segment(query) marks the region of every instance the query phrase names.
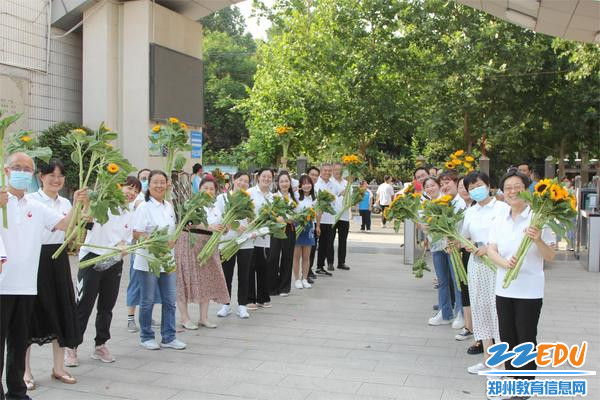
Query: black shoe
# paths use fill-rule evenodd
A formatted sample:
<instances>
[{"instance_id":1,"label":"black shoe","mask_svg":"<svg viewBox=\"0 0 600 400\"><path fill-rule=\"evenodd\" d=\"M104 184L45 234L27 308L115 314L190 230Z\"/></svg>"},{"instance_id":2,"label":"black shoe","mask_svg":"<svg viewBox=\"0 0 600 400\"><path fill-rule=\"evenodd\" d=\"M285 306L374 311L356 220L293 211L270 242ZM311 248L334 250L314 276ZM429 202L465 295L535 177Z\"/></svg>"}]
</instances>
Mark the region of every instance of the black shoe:
<instances>
[{"instance_id":1,"label":"black shoe","mask_svg":"<svg viewBox=\"0 0 600 400\"><path fill-rule=\"evenodd\" d=\"M475 355L483 353L483 345L481 340L479 341L478 341L470 347L468 348L467 353L473 355Z\"/></svg>"},{"instance_id":2,"label":"black shoe","mask_svg":"<svg viewBox=\"0 0 600 400\"><path fill-rule=\"evenodd\" d=\"M335 270L333 264L329 264L327 270L329 271L333 271Z\"/></svg>"},{"instance_id":3,"label":"black shoe","mask_svg":"<svg viewBox=\"0 0 600 400\"><path fill-rule=\"evenodd\" d=\"M308 277L314 279L318 278L317 277L315 274L312 270L311 268L308 273Z\"/></svg>"},{"instance_id":4,"label":"black shoe","mask_svg":"<svg viewBox=\"0 0 600 400\"><path fill-rule=\"evenodd\" d=\"M440 305L436 304L432 306L433 310L437 311L439 310L439 306Z\"/></svg>"},{"instance_id":5,"label":"black shoe","mask_svg":"<svg viewBox=\"0 0 600 400\"><path fill-rule=\"evenodd\" d=\"M315 283L314 282L314 281L311 277L307 277L307 282L311 284Z\"/></svg>"},{"instance_id":6,"label":"black shoe","mask_svg":"<svg viewBox=\"0 0 600 400\"><path fill-rule=\"evenodd\" d=\"M333 275L329 272L328 272L323 268L317 268L315 272L316 272L317 275L331 276Z\"/></svg>"},{"instance_id":7,"label":"black shoe","mask_svg":"<svg viewBox=\"0 0 600 400\"><path fill-rule=\"evenodd\" d=\"M342 265L338 265L337 269L344 270L350 270L350 267L344 264L340 264Z\"/></svg>"}]
</instances>

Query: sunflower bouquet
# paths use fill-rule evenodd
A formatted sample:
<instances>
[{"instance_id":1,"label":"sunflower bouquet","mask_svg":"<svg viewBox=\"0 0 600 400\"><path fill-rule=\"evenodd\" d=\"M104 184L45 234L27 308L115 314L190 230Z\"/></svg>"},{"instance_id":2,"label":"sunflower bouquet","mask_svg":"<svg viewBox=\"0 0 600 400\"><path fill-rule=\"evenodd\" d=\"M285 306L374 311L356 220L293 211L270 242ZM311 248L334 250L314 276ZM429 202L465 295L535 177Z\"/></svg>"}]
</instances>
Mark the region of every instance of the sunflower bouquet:
<instances>
[{"instance_id":1,"label":"sunflower bouquet","mask_svg":"<svg viewBox=\"0 0 600 400\"><path fill-rule=\"evenodd\" d=\"M219 168L215 168L215 169L211 171L211 174L214 178L219 188L223 188L228 182L228 178L227 177Z\"/></svg>"},{"instance_id":2,"label":"sunflower bouquet","mask_svg":"<svg viewBox=\"0 0 600 400\"><path fill-rule=\"evenodd\" d=\"M164 272L169 273L175 271L175 262L170 244L176 242L185 227L189 225L198 225L207 223L207 215L204 207L210 207L214 202L214 198L204 192L194 194L185 202L178 206L179 221L173 233L169 235L167 227L153 230L149 235L139 240L134 244L121 248L115 248L98 246L91 244L78 243L87 247L100 248L111 251L104 255L80 263L80 268L88 267L105 260L119 255L125 252L133 254L147 259L149 265L150 271L159 276L161 272L161 267ZM139 253L136 252L142 249L146 249L149 254Z\"/></svg>"},{"instance_id":3,"label":"sunflower bouquet","mask_svg":"<svg viewBox=\"0 0 600 400\"><path fill-rule=\"evenodd\" d=\"M182 170L186 162L186 157L179 153L186 151L192 150L187 131L188 127L185 123L181 122L175 117L171 117L166 120L164 125L157 124L153 126L152 131L149 138L151 143L159 147L160 150L166 149L167 153L164 170L169 176L173 170L178 171Z\"/></svg>"},{"instance_id":4,"label":"sunflower bouquet","mask_svg":"<svg viewBox=\"0 0 600 400\"><path fill-rule=\"evenodd\" d=\"M573 219L577 214L577 202L574 194L569 194L568 190L555 179L543 179L535 185L533 193L527 190L520 192L519 196L529 204L533 213L530 225L538 229L548 226L559 236L565 237L568 230L572 229L573 223ZM516 266L507 272L502 287L507 288L517 277L523 264L525 257L534 241L526 235L522 240L515 256L517 260Z\"/></svg>"},{"instance_id":5,"label":"sunflower bouquet","mask_svg":"<svg viewBox=\"0 0 600 400\"><path fill-rule=\"evenodd\" d=\"M323 213L335 214L335 209L334 211L333 203L337 197L327 190L320 190L316 195L316 201L314 209L318 213L316 214Z\"/></svg>"},{"instance_id":6,"label":"sunflower bouquet","mask_svg":"<svg viewBox=\"0 0 600 400\"><path fill-rule=\"evenodd\" d=\"M394 222L394 228L396 232L398 232L402 223L406 220L412 220L419 223L419 210L421 206L421 202L420 200L421 194L416 192L414 187L411 183L403 192L395 196L395 197L388 207L384 211L384 216L386 219Z\"/></svg>"},{"instance_id":7,"label":"sunflower bouquet","mask_svg":"<svg viewBox=\"0 0 600 400\"><path fill-rule=\"evenodd\" d=\"M305 228L315 220L316 216L316 212L313 207L309 207L294 214L292 218L296 228L296 240L298 238Z\"/></svg>"},{"instance_id":8,"label":"sunflower bouquet","mask_svg":"<svg viewBox=\"0 0 600 400\"><path fill-rule=\"evenodd\" d=\"M222 221L222 225L236 231L240 225L239 221L246 219L253 219L255 214L253 202L248 192L244 190L236 190L238 191L226 193L226 201ZM197 260L199 266L204 265L217 249L222 237L225 232L213 232L210 238L199 254Z\"/></svg>"},{"instance_id":9,"label":"sunflower bouquet","mask_svg":"<svg viewBox=\"0 0 600 400\"><path fill-rule=\"evenodd\" d=\"M73 238L78 243L88 217L96 218L100 223L107 222L109 209L118 214L120 208L126 205L125 198L118 185L123 182L129 173L136 169L109 143L117 138L117 134L102 123L96 131L87 131L81 128L71 130L68 134L61 138L61 144L72 149L71 158L79 168L79 188L81 189L89 186L95 174L94 190L90 193L90 208L86 215L83 215L83 203L77 203L75 212L65 233L65 241L51 257L57 258Z\"/></svg>"},{"instance_id":10,"label":"sunflower bouquet","mask_svg":"<svg viewBox=\"0 0 600 400\"><path fill-rule=\"evenodd\" d=\"M458 225L463 218L463 210L455 212L453 205L451 204L452 196L446 195L437 199L423 203L423 217L424 221L427 225L427 229L434 242L445 238L456 239L458 235ZM450 254L451 262L457 282L457 287L461 287L458 283L467 284L467 275L458 248L452 247Z\"/></svg>"},{"instance_id":11,"label":"sunflower bouquet","mask_svg":"<svg viewBox=\"0 0 600 400\"><path fill-rule=\"evenodd\" d=\"M460 149L450 155L450 159L446 161L444 165L446 169L452 170L456 170L460 174L465 175L475 170L476 166L475 159L472 155L467 154L464 150Z\"/></svg>"},{"instance_id":12,"label":"sunflower bouquet","mask_svg":"<svg viewBox=\"0 0 600 400\"><path fill-rule=\"evenodd\" d=\"M413 265L412 269L413 275L414 273L415 278L422 278L425 270L430 271L431 271L426 262L424 256L420 257L422 258L417 259Z\"/></svg>"},{"instance_id":13,"label":"sunflower bouquet","mask_svg":"<svg viewBox=\"0 0 600 400\"><path fill-rule=\"evenodd\" d=\"M362 200L365 191L364 189L352 190L352 184L354 179L362 175L364 168L364 164L359 156L354 154L342 156L342 164L348 173L347 182L342 199L342 207L335 215L334 224L338 222L338 221L345 212Z\"/></svg>"},{"instance_id":14,"label":"sunflower bouquet","mask_svg":"<svg viewBox=\"0 0 600 400\"><path fill-rule=\"evenodd\" d=\"M5 134L8 127L14 123L20 118L22 114L15 114L2 118L2 113L0 110L0 163L2 167L0 167L0 183L1 187L5 187L6 183L6 178L4 170L4 166L5 162L4 158L5 154L5 148L4 144ZM6 205L2 207L3 226L6 230L8 227L8 221L7 210Z\"/></svg>"},{"instance_id":15,"label":"sunflower bouquet","mask_svg":"<svg viewBox=\"0 0 600 400\"><path fill-rule=\"evenodd\" d=\"M224 242L225 244L221 251L221 257L222 261L226 261L233 257L241 247L244 242L254 237L259 236L271 235L276 238L284 239L287 237L285 231L286 227L286 223L282 221L282 215L285 215L284 205L279 201L275 202L276 196L273 201L265 203L260 209L258 213L252 221L248 225L244 233L237 237Z\"/></svg>"},{"instance_id":16,"label":"sunflower bouquet","mask_svg":"<svg viewBox=\"0 0 600 400\"><path fill-rule=\"evenodd\" d=\"M282 147L283 154L282 158L287 159L288 152L291 139L291 133L293 132L293 128L288 126L282 125L284 126L279 126L275 128L275 132L281 143Z\"/></svg>"}]
</instances>

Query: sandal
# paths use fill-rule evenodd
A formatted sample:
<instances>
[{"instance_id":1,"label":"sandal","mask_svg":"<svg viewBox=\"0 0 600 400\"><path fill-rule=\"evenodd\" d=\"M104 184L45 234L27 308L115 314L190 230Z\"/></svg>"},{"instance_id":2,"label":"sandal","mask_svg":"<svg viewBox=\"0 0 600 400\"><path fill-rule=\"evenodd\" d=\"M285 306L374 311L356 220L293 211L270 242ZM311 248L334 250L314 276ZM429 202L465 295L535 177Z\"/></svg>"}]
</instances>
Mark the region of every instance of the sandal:
<instances>
[{"instance_id":1,"label":"sandal","mask_svg":"<svg viewBox=\"0 0 600 400\"><path fill-rule=\"evenodd\" d=\"M36 384L34 379L33 376L29 379L25 379L24 377L24 382L28 391L31 391L36 389Z\"/></svg>"},{"instance_id":2,"label":"sandal","mask_svg":"<svg viewBox=\"0 0 600 400\"><path fill-rule=\"evenodd\" d=\"M54 379L61 381L62 383L69 384L73 384L77 383L77 380L72 375L65 371L65 375L60 376L56 374L54 370L52 370L51 377Z\"/></svg>"}]
</instances>

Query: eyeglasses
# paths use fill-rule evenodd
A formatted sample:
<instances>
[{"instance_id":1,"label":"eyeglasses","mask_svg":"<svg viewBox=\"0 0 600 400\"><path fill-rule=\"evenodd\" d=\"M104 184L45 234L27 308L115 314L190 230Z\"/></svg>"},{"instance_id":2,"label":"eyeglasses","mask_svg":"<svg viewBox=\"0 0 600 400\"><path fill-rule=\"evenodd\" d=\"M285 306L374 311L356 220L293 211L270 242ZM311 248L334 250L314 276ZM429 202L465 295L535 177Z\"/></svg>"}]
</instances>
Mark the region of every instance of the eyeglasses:
<instances>
[{"instance_id":1,"label":"eyeglasses","mask_svg":"<svg viewBox=\"0 0 600 400\"><path fill-rule=\"evenodd\" d=\"M27 172L32 173L34 172L33 169L32 169L28 167L13 166L9 167L10 171L19 172Z\"/></svg>"},{"instance_id":2,"label":"eyeglasses","mask_svg":"<svg viewBox=\"0 0 600 400\"><path fill-rule=\"evenodd\" d=\"M524 190L526 186L522 185L515 185L513 186L505 186L504 189L505 192L509 192L514 191L518 192Z\"/></svg>"}]
</instances>

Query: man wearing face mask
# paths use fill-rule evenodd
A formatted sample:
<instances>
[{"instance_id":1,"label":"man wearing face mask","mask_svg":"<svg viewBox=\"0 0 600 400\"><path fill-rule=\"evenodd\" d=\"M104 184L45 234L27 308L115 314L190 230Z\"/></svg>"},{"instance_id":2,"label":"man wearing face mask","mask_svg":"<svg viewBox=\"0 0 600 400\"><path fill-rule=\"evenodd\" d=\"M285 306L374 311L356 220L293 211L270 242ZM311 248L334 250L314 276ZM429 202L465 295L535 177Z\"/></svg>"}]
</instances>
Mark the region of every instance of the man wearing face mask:
<instances>
[{"instance_id":1,"label":"man wearing face mask","mask_svg":"<svg viewBox=\"0 0 600 400\"><path fill-rule=\"evenodd\" d=\"M4 192L0 197L0 206L7 206L7 228L1 227L1 236L6 248L7 262L0 268L0 377L4 366L4 346L7 341L6 375L7 399L30 399L26 394L27 389L23 378L25 367L25 354L27 346L29 319L37 292L37 284L38 268L44 229L66 231L76 206L65 216L39 202L25 198L25 192L32 180L34 171L34 162L27 154L19 152L9 156L5 168L5 173L8 179L8 193ZM87 190L83 188L75 192L74 203L88 203ZM4 399L4 391L0 383L0 398ZM2 216L0 220L5 224Z\"/></svg>"}]
</instances>

